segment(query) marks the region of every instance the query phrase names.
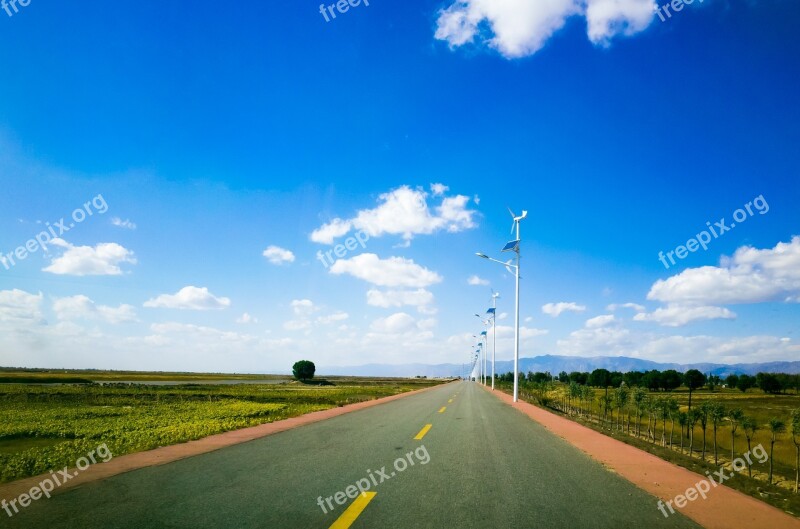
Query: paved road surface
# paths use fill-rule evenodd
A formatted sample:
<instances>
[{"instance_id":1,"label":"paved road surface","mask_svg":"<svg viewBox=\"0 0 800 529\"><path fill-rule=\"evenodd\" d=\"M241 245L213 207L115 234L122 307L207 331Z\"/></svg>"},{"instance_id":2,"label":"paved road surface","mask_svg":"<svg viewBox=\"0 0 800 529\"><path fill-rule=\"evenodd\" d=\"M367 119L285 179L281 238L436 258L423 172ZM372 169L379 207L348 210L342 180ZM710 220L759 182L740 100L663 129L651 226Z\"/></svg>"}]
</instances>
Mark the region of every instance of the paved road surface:
<instances>
[{"instance_id":1,"label":"paved road surface","mask_svg":"<svg viewBox=\"0 0 800 529\"><path fill-rule=\"evenodd\" d=\"M656 499L599 465L572 446L470 382L459 382L336 418L162 466L146 468L72 489L48 499L39 500L9 520L1 510L0 527L56 529L263 528L346 528L406 528L521 528L563 529L680 528L697 528L696 524L678 514L665 518L656 507ZM356 496L356 488L346 489L358 482L372 494Z\"/></svg>"}]
</instances>

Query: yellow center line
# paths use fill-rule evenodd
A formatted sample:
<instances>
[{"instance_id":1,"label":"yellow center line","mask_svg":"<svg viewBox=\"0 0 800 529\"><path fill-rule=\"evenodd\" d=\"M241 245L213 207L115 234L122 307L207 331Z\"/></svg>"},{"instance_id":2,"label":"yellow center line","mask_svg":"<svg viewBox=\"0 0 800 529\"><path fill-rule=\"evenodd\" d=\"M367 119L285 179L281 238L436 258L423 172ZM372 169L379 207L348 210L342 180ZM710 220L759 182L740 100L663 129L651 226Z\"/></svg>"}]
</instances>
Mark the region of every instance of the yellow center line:
<instances>
[{"instance_id":1,"label":"yellow center line","mask_svg":"<svg viewBox=\"0 0 800 529\"><path fill-rule=\"evenodd\" d=\"M443 406L438 412L438 413L442 413L446 410L446 406Z\"/></svg>"},{"instance_id":2,"label":"yellow center line","mask_svg":"<svg viewBox=\"0 0 800 529\"><path fill-rule=\"evenodd\" d=\"M431 428L433 424L426 424L414 438L414 440L421 440L428 432Z\"/></svg>"},{"instance_id":3,"label":"yellow center line","mask_svg":"<svg viewBox=\"0 0 800 529\"><path fill-rule=\"evenodd\" d=\"M453 399L449 399L448 402L448 403L452 403L453 401Z\"/></svg>"},{"instance_id":4,"label":"yellow center line","mask_svg":"<svg viewBox=\"0 0 800 529\"><path fill-rule=\"evenodd\" d=\"M348 529L354 522L374 497L377 494L374 492L362 492L334 523L330 527L329 529Z\"/></svg>"}]
</instances>

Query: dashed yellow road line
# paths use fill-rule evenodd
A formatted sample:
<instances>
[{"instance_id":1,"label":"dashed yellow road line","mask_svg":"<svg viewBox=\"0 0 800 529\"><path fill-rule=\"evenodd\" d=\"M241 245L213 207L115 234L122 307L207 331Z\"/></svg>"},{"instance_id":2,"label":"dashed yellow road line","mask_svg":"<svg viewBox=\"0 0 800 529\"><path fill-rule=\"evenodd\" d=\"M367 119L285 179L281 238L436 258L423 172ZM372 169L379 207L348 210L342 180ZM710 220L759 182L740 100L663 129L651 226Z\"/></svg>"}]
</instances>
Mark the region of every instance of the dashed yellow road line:
<instances>
[{"instance_id":1,"label":"dashed yellow road line","mask_svg":"<svg viewBox=\"0 0 800 529\"><path fill-rule=\"evenodd\" d=\"M452 403L453 401L453 399L449 399L448 402L448 403Z\"/></svg>"},{"instance_id":2,"label":"dashed yellow road line","mask_svg":"<svg viewBox=\"0 0 800 529\"><path fill-rule=\"evenodd\" d=\"M442 413L446 410L446 406L443 406L438 412L438 413Z\"/></svg>"},{"instance_id":3,"label":"dashed yellow road line","mask_svg":"<svg viewBox=\"0 0 800 529\"><path fill-rule=\"evenodd\" d=\"M414 440L421 440L428 432L431 428L433 424L426 424L414 438Z\"/></svg>"},{"instance_id":4,"label":"dashed yellow road line","mask_svg":"<svg viewBox=\"0 0 800 529\"><path fill-rule=\"evenodd\" d=\"M374 497L377 494L374 492L362 492L334 523L330 527L330 529L348 529L354 522Z\"/></svg>"}]
</instances>

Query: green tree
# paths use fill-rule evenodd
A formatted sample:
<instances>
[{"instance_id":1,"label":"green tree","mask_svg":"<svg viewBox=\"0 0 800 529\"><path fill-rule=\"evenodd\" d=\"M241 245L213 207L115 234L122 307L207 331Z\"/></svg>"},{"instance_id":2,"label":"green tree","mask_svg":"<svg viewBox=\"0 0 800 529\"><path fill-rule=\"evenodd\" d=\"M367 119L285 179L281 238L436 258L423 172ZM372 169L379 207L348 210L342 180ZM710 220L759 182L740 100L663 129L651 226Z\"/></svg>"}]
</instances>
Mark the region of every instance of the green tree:
<instances>
[{"instance_id":1,"label":"green tree","mask_svg":"<svg viewBox=\"0 0 800 529\"><path fill-rule=\"evenodd\" d=\"M659 370L650 370L645 372L641 380L642 384L646 386L650 391L657 391L663 387L662 374Z\"/></svg>"},{"instance_id":2,"label":"green tree","mask_svg":"<svg viewBox=\"0 0 800 529\"><path fill-rule=\"evenodd\" d=\"M744 431L747 442L748 448L748 452L752 454L751 447L751 442L756 432L761 428L754 418L746 416L741 420L742 427ZM748 467L748 473L749 477L752 477L751 463L748 457L747 463Z\"/></svg>"},{"instance_id":3,"label":"green tree","mask_svg":"<svg viewBox=\"0 0 800 529\"><path fill-rule=\"evenodd\" d=\"M689 434L690 445L689 448L689 453L690 457L693 457L694 428L700 417L700 412L696 409L690 409L687 414L687 427Z\"/></svg>"},{"instance_id":4,"label":"green tree","mask_svg":"<svg viewBox=\"0 0 800 529\"><path fill-rule=\"evenodd\" d=\"M608 370L604 369L596 369L589 374L589 379L588 381L589 385L596 387L601 387L605 389L605 395L608 396L608 388L611 383L611 374Z\"/></svg>"},{"instance_id":5,"label":"green tree","mask_svg":"<svg viewBox=\"0 0 800 529\"><path fill-rule=\"evenodd\" d=\"M688 409L691 410L692 402L692 395L695 390L701 387L705 384L706 378L704 374L698 370L694 369L689 369L684 375L684 385L689 389L689 394Z\"/></svg>"},{"instance_id":6,"label":"green tree","mask_svg":"<svg viewBox=\"0 0 800 529\"><path fill-rule=\"evenodd\" d=\"M670 369L663 371L661 375L661 379L663 387L666 391L672 391L680 387L683 382L683 378L681 374L675 370Z\"/></svg>"},{"instance_id":7,"label":"green tree","mask_svg":"<svg viewBox=\"0 0 800 529\"><path fill-rule=\"evenodd\" d=\"M629 371L624 374L623 377L624 382L630 387L642 386L641 380L644 373L637 371Z\"/></svg>"},{"instance_id":8,"label":"green tree","mask_svg":"<svg viewBox=\"0 0 800 529\"><path fill-rule=\"evenodd\" d=\"M666 432L666 422L670 415L670 410L669 399L665 397L659 398L658 407L658 413L662 421L662 431L661 442L662 446L667 447Z\"/></svg>"},{"instance_id":9,"label":"green tree","mask_svg":"<svg viewBox=\"0 0 800 529\"><path fill-rule=\"evenodd\" d=\"M591 406L592 400L594 396L594 391L587 385L581 385L581 398L584 402L588 403L589 410L588 411L589 418L591 421Z\"/></svg>"},{"instance_id":10,"label":"green tree","mask_svg":"<svg viewBox=\"0 0 800 529\"><path fill-rule=\"evenodd\" d=\"M727 415L727 411L724 406L716 402L710 404L709 416L712 424L713 431L714 453L714 457L715 465L718 465L718 456L717 433L719 424L724 420Z\"/></svg>"},{"instance_id":11,"label":"green tree","mask_svg":"<svg viewBox=\"0 0 800 529\"><path fill-rule=\"evenodd\" d=\"M637 419L636 432L636 436L639 437L641 430L641 419L645 409L648 396L646 391L640 387L636 387L633 391L633 401L636 411Z\"/></svg>"},{"instance_id":12,"label":"green tree","mask_svg":"<svg viewBox=\"0 0 800 529\"><path fill-rule=\"evenodd\" d=\"M737 387L739 377L735 374L731 374L726 377L725 382L727 386L727 387L732 389Z\"/></svg>"},{"instance_id":13,"label":"green tree","mask_svg":"<svg viewBox=\"0 0 800 529\"><path fill-rule=\"evenodd\" d=\"M749 389L755 386L755 377L748 375L739 375L737 383L735 387L744 393Z\"/></svg>"},{"instance_id":14,"label":"green tree","mask_svg":"<svg viewBox=\"0 0 800 529\"><path fill-rule=\"evenodd\" d=\"M773 473L773 460L774 444L776 443L778 435L786 431L786 427L785 423L776 417L774 417L769 420L768 427L771 433L770 446L769 469L768 483L772 485Z\"/></svg>"},{"instance_id":15,"label":"green tree","mask_svg":"<svg viewBox=\"0 0 800 529\"><path fill-rule=\"evenodd\" d=\"M603 420L605 421L607 416L610 410L612 412L612 416L610 420L613 420L613 397L606 394L606 395L601 396L601 404L603 411ZM609 421L609 429L611 429L611 424Z\"/></svg>"},{"instance_id":16,"label":"green tree","mask_svg":"<svg viewBox=\"0 0 800 529\"><path fill-rule=\"evenodd\" d=\"M706 446L706 434L708 421L711 410L711 402L705 401L697 408L699 413L699 421L703 430L702 460L705 460Z\"/></svg>"},{"instance_id":17,"label":"green tree","mask_svg":"<svg viewBox=\"0 0 800 529\"><path fill-rule=\"evenodd\" d=\"M679 413L680 409L677 400L673 397L669 397L666 402L667 410L671 423L669 444L671 450L673 446L673 441L675 420Z\"/></svg>"},{"instance_id":18,"label":"green tree","mask_svg":"<svg viewBox=\"0 0 800 529\"><path fill-rule=\"evenodd\" d=\"M756 383L759 388L766 393L771 394L776 394L781 392L783 388L777 376L771 373L758 373L756 376Z\"/></svg>"},{"instance_id":19,"label":"green tree","mask_svg":"<svg viewBox=\"0 0 800 529\"><path fill-rule=\"evenodd\" d=\"M793 410L791 416L791 428L792 440L796 449L796 472L795 493L798 493L798 488L800 485L800 408Z\"/></svg>"},{"instance_id":20,"label":"green tree","mask_svg":"<svg viewBox=\"0 0 800 529\"><path fill-rule=\"evenodd\" d=\"M305 381L313 379L315 372L315 366L313 362L306 360L302 360L297 362L293 366L293 372L294 378L300 381Z\"/></svg>"},{"instance_id":21,"label":"green tree","mask_svg":"<svg viewBox=\"0 0 800 529\"><path fill-rule=\"evenodd\" d=\"M615 390L614 399L614 403L618 410L617 415L617 429L619 429L619 423L622 416L622 410L628 402L630 394L627 387L623 383L620 387ZM624 421L623 426L624 428Z\"/></svg>"},{"instance_id":22,"label":"green tree","mask_svg":"<svg viewBox=\"0 0 800 529\"><path fill-rule=\"evenodd\" d=\"M681 439L680 450L682 454L684 450L684 437L683 433L684 429L688 424L688 414L680 410L677 415L678 421L680 427Z\"/></svg>"},{"instance_id":23,"label":"green tree","mask_svg":"<svg viewBox=\"0 0 800 529\"><path fill-rule=\"evenodd\" d=\"M744 417L743 411L739 408L735 408L728 411L727 418L730 422L732 443L731 448L731 461L734 461L735 457L735 443L736 435L738 428L742 421Z\"/></svg>"},{"instance_id":24,"label":"green tree","mask_svg":"<svg viewBox=\"0 0 800 529\"><path fill-rule=\"evenodd\" d=\"M689 369L684 375L684 385L689 389L688 410L691 411L692 407L692 400L693 392L705 384L705 375L697 369Z\"/></svg>"},{"instance_id":25,"label":"green tree","mask_svg":"<svg viewBox=\"0 0 800 529\"><path fill-rule=\"evenodd\" d=\"M570 382L569 387L569 395L571 400L576 399L580 399L582 394L582 390L580 385L575 382ZM578 406L578 410L580 410L580 406Z\"/></svg>"}]
</instances>

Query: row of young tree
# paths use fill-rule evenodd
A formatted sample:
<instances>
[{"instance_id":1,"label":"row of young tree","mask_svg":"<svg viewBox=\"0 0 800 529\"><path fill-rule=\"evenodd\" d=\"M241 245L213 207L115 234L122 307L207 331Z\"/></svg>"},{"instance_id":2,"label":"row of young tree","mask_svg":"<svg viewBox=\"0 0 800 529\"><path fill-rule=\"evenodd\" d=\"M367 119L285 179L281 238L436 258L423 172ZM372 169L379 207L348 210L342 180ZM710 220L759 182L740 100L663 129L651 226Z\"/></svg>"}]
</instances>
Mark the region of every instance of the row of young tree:
<instances>
[{"instance_id":1,"label":"row of young tree","mask_svg":"<svg viewBox=\"0 0 800 529\"><path fill-rule=\"evenodd\" d=\"M754 387L770 394L785 393L792 390L800 394L800 374L770 373L759 373L755 376L731 374L724 378L713 374L706 375L694 368L684 373L673 370L658 370L621 372L596 369L591 372L562 372L555 376L547 372L528 372L526 376L520 373L520 378L535 383L557 380L566 384L573 382L584 386L619 388L623 382L629 387L643 387L653 391L672 391L684 385L691 391L705 386L712 392L721 387L735 388L744 393ZM496 376L500 380L513 381L513 372Z\"/></svg>"},{"instance_id":2,"label":"row of young tree","mask_svg":"<svg viewBox=\"0 0 800 529\"><path fill-rule=\"evenodd\" d=\"M792 412L789 421L774 416L765 424L761 424L753 417L746 415L741 408L729 408L713 400L707 400L692 408L692 392L704 386L709 386L708 377L694 369L682 374L675 372L667 373L668 384L652 389L646 383L653 379L646 377L647 373L640 373L641 377L629 377L630 373L612 373L602 369L587 373L562 373L556 378L547 373L528 373L528 377L523 377L522 396L535 398L541 405L554 408L564 413L597 423L603 428L631 435L675 450L676 423L678 427L679 451L695 457L695 429L699 426L702 432L701 458L705 461L707 450L707 435L710 431L713 442L714 464L719 465L718 430L724 425L730 427L731 461L736 458L736 440L740 433L745 436L748 454L752 449L752 441L756 433L763 429L770 434L768 482L773 484L773 456L775 444L782 441L782 435L789 430L795 447L795 493L800 489L800 407ZM689 390L689 402L686 411L682 410L676 398L670 395L652 395L645 388L655 392L672 390L683 385ZM513 372L498 376L501 381L513 381ZM752 463L747 459L748 474L752 478ZM673 373L677 373L681 382L675 385ZM643 417L647 417L647 430L643 430ZM619 374L623 377L616 386L614 382ZM605 390L598 395L592 386ZM555 380L563 383L556 387ZM632 383L638 380L639 384L628 385Z\"/></svg>"}]
</instances>

